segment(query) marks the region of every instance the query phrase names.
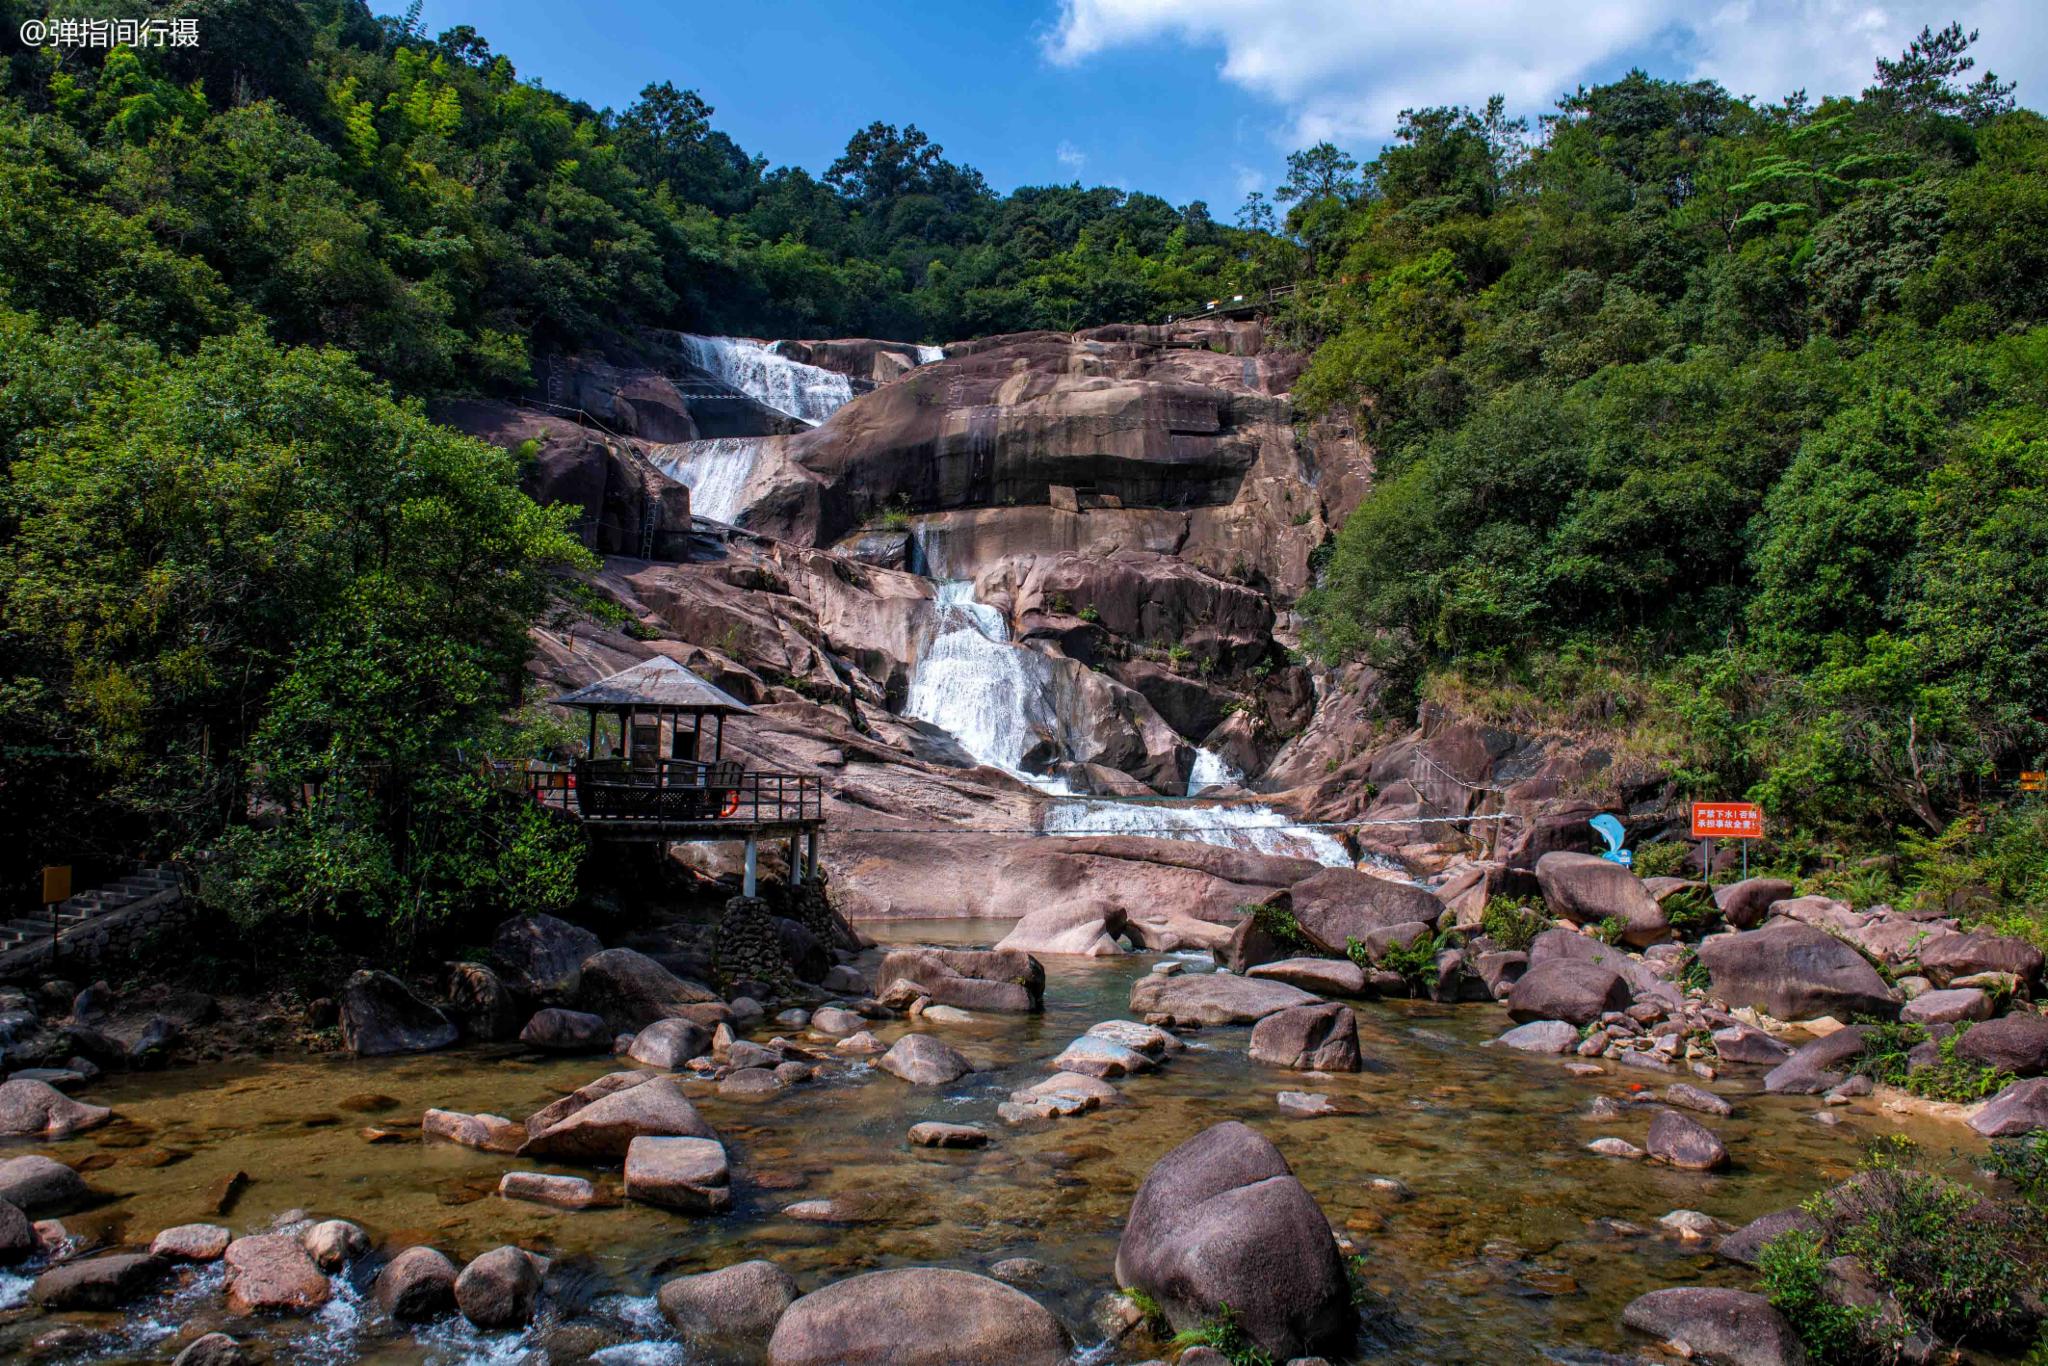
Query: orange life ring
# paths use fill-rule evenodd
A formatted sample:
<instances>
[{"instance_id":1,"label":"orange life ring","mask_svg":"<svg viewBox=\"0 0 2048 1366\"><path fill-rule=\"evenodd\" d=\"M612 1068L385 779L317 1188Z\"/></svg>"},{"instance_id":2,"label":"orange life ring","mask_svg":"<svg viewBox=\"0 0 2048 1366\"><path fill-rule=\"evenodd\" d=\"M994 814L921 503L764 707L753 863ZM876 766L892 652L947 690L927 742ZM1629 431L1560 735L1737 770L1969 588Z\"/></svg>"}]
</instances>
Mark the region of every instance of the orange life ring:
<instances>
[{"instance_id":1,"label":"orange life ring","mask_svg":"<svg viewBox=\"0 0 2048 1366\"><path fill-rule=\"evenodd\" d=\"M728 793L727 800L720 814L720 818L729 818L736 813L740 805L740 794L736 789Z\"/></svg>"}]
</instances>

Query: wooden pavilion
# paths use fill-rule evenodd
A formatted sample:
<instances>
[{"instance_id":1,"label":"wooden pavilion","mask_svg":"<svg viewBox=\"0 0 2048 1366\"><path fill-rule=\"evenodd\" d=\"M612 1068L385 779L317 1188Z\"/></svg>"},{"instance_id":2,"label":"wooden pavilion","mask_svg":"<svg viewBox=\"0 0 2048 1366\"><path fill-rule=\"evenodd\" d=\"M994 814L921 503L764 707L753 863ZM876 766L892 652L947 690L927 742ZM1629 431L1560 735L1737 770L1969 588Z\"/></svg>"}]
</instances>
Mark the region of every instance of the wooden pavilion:
<instances>
[{"instance_id":1,"label":"wooden pavilion","mask_svg":"<svg viewBox=\"0 0 2048 1366\"><path fill-rule=\"evenodd\" d=\"M586 711L590 722L585 756L566 769L528 768L526 782L538 802L576 818L592 834L614 839L683 842L746 841L744 895L755 895L759 841L765 838L788 838L791 881L800 885L817 858L819 829L824 823L821 782L816 776L752 770L723 754L726 717L752 715L752 709L669 657L657 655L606 678L551 700L554 705Z\"/></svg>"}]
</instances>

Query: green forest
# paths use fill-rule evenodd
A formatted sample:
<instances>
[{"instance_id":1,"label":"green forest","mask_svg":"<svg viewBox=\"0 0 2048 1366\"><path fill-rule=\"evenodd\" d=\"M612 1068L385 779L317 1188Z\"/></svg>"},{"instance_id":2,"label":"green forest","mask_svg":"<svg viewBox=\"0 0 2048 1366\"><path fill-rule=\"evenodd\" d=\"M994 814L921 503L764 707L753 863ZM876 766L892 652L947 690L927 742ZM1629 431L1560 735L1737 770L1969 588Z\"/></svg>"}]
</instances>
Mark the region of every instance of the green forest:
<instances>
[{"instance_id":1,"label":"green forest","mask_svg":"<svg viewBox=\"0 0 2048 1366\"><path fill-rule=\"evenodd\" d=\"M1857 97L1750 104L1711 84L1628 78L1570 94L1536 130L1492 107L1410 110L1393 145L1365 165L1326 145L1296 155L1285 230L1322 288L1287 321L1315 358L1296 395L1310 409L1352 412L1377 448L1379 484L1329 547L1325 579L1306 605L1323 654L1369 658L1411 688L1507 721L1592 727L1677 774L1686 796L1759 799L1770 814L1782 859L1811 871L1816 855L1902 847L1903 859L1846 865L1864 905L1913 887L1950 897L1987 887L2000 904L2048 911L2048 832L2039 803L2008 803L2018 772L2041 767L2048 729L2048 124L1968 56L1971 33L1928 30Z\"/></svg>"},{"instance_id":2,"label":"green forest","mask_svg":"<svg viewBox=\"0 0 2048 1366\"><path fill-rule=\"evenodd\" d=\"M399 938L477 907L561 905L574 892L577 851L476 771L508 741L530 623L559 608L565 573L591 564L562 517L520 494L517 459L430 423L425 397L524 388L536 357L640 329L927 340L1161 318L1224 292L1300 284L1272 328L1314 355L1295 397L1306 414L1348 414L1377 450L1379 486L1321 552L1306 644L1326 660L1366 659L1414 697L1525 725L1590 728L1677 777L1683 794L1763 800L1787 864L1863 879L1860 894L1990 892L2005 907L2048 907L2048 827L2009 790L2048 746L2048 125L1972 62L1963 30L1928 31L1857 96L1759 103L1639 74L1570 94L1534 126L1491 105L1410 110L1381 154L1363 163L1327 143L1293 155L1285 183L1216 222L1205 205L1073 184L998 193L915 126L857 128L822 178L748 154L689 89L652 85L625 111L596 110L527 82L481 33L374 15L362 0L133 0L125 12L202 16L203 48L7 49L0 95L0 819L13 832L3 882L16 889L44 855L208 851L207 897L245 921L373 919ZM0 0L0 33L52 12L64 4Z\"/></svg>"}]
</instances>

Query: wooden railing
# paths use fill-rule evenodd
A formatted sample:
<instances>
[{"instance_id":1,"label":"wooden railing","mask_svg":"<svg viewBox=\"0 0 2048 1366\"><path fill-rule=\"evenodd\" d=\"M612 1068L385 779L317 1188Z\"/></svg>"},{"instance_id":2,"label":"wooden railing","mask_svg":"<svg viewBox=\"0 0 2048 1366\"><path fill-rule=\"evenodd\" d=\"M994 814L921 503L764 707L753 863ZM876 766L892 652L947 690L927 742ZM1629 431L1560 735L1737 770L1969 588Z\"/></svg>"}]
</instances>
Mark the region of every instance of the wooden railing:
<instances>
[{"instance_id":1,"label":"wooden railing","mask_svg":"<svg viewBox=\"0 0 2048 1366\"><path fill-rule=\"evenodd\" d=\"M822 787L817 777L783 773L746 771L735 761L708 763L670 758L645 765L617 759L582 760L567 768L525 767L523 777L527 790L544 805L569 812L587 822L780 824L822 821Z\"/></svg>"}]
</instances>

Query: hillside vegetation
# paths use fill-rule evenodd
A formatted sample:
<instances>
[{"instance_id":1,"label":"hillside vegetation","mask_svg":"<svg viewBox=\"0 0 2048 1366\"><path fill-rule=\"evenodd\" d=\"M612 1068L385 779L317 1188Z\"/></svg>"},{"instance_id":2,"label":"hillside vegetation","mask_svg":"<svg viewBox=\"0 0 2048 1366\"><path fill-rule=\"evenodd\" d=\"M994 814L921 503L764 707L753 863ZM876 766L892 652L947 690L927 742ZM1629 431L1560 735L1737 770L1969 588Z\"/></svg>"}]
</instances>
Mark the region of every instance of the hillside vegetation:
<instances>
[{"instance_id":1,"label":"hillside vegetation","mask_svg":"<svg viewBox=\"0 0 2048 1366\"><path fill-rule=\"evenodd\" d=\"M1821 856L1906 841L1907 860L1860 873L1881 897L1896 877L1943 896L1981 882L2005 905L2041 910L2048 895L2048 841L2038 805L2007 809L2014 778L2048 750L2048 125L1965 55L1972 34L1928 31L1857 98L1740 101L1712 83L1675 84L1638 74L1566 97L1536 131L1492 108L1410 110L1396 143L1362 167L1329 145L1297 155L1288 228L1324 288L1303 298L1288 325L1317 352L1297 395L1311 408L1353 410L1378 445L1380 485L1337 536L1309 610L1322 652L1367 657L1412 687L1525 722L1555 715L1654 743L1694 797L1753 797L1769 808L1779 857L1811 872Z\"/></svg>"}]
</instances>

